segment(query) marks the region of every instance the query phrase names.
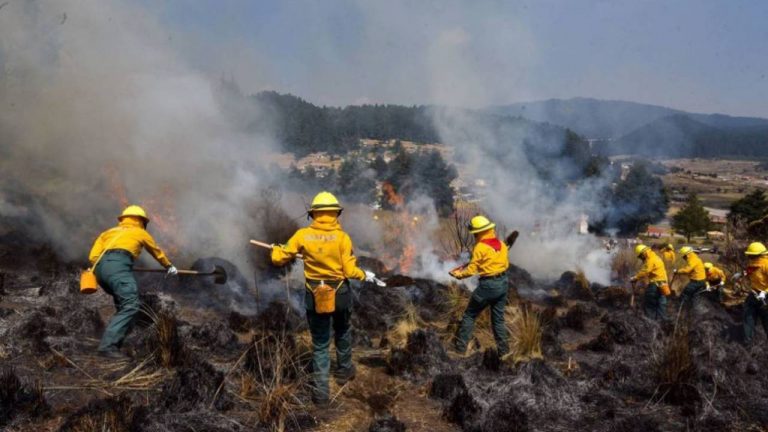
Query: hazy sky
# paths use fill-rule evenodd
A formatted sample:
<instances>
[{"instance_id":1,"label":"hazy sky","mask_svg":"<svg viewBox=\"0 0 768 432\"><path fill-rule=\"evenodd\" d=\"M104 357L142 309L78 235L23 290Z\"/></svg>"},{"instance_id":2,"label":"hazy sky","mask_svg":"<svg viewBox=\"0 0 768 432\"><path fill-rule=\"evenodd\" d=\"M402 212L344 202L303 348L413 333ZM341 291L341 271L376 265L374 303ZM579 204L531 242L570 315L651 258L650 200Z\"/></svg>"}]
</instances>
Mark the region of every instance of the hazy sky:
<instances>
[{"instance_id":1,"label":"hazy sky","mask_svg":"<svg viewBox=\"0 0 768 432\"><path fill-rule=\"evenodd\" d=\"M296 94L315 103L337 105L367 102L383 102L409 104L435 103L471 106L579 96L647 102L699 112L717 112L768 117L768 0L576 0L498 1L332 0L280 1L253 0L165 1L144 0L149 14L156 15L167 27L170 41L188 61L211 74L234 77L247 92L269 89Z\"/></svg>"}]
</instances>

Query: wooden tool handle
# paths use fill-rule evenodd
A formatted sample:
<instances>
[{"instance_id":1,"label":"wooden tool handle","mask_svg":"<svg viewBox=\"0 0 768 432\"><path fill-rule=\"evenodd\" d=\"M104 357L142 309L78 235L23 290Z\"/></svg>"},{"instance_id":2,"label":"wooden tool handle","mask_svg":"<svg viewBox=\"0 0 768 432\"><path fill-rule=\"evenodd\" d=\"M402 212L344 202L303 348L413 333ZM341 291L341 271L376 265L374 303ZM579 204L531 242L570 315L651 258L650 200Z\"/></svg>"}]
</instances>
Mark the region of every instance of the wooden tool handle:
<instances>
[{"instance_id":1,"label":"wooden tool handle","mask_svg":"<svg viewBox=\"0 0 768 432\"><path fill-rule=\"evenodd\" d=\"M271 250L274 247L270 244L266 243L255 240L250 240L250 243L257 246Z\"/></svg>"},{"instance_id":2,"label":"wooden tool handle","mask_svg":"<svg viewBox=\"0 0 768 432\"><path fill-rule=\"evenodd\" d=\"M167 273L167 269L161 269L139 268L135 268L132 270L136 272L151 273ZM203 272L192 270L177 270L179 275L209 275L214 273L207 272Z\"/></svg>"},{"instance_id":3,"label":"wooden tool handle","mask_svg":"<svg viewBox=\"0 0 768 432\"><path fill-rule=\"evenodd\" d=\"M263 242L251 239L250 242L253 245L268 249L273 249L273 245ZM304 260L303 259L303 255L299 253L297 253L296 258Z\"/></svg>"}]
</instances>

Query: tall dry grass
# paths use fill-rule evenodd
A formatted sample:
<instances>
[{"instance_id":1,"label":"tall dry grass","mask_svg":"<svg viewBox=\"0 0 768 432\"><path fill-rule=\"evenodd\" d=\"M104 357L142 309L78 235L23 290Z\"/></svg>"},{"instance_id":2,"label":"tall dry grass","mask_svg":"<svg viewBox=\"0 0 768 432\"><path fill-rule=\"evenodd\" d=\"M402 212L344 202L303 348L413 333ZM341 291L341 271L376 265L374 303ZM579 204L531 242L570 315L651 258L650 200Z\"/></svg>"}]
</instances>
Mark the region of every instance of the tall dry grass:
<instances>
[{"instance_id":1,"label":"tall dry grass","mask_svg":"<svg viewBox=\"0 0 768 432\"><path fill-rule=\"evenodd\" d=\"M511 348L507 358L512 360L516 364L522 362L543 358L541 346L542 332L541 318L538 313L528 308L521 308L508 325L508 331L510 332Z\"/></svg>"},{"instance_id":2,"label":"tall dry grass","mask_svg":"<svg viewBox=\"0 0 768 432\"><path fill-rule=\"evenodd\" d=\"M657 392L660 400L666 400L672 403L683 403L693 394L698 394L692 383L695 373L695 365L690 345L689 330L689 323L683 321L664 342L661 347L660 351L654 354L653 362L658 383Z\"/></svg>"},{"instance_id":3,"label":"tall dry grass","mask_svg":"<svg viewBox=\"0 0 768 432\"><path fill-rule=\"evenodd\" d=\"M308 389L310 378L305 366L310 353L308 349L300 349L283 334L276 337L253 338L247 354L253 358L247 363L251 366L244 368L240 376L239 393L241 398L258 402L257 418L260 425L268 427L269 430L281 432L285 430L295 414L306 410L307 407L301 396L304 391Z\"/></svg>"},{"instance_id":4,"label":"tall dry grass","mask_svg":"<svg viewBox=\"0 0 768 432\"><path fill-rule=\"evenodd\" d=\"M616 278L620 283L624 283L628 281L630 277L636 273L640 269L641 261L639 260L632 247L623 247L618 249L616 253L615 253L611 262L611 269Z\"/></svg>"},{"instance_id":5,"label":"tall dry grass","mask_svg":"<svg viewBox=\"0 0 768 432\"><path fill-rule=\"evenodd\" d=\"M156 362L166 368L176 367L182 365L187 359L189 353L178 330L178 322L175 316L171 312L163 310L156 312L148 308L142 308L143 312L150 317L152 324L152 328L150 344L154 349L154 354Z\"/></svg>"}]
</instances>

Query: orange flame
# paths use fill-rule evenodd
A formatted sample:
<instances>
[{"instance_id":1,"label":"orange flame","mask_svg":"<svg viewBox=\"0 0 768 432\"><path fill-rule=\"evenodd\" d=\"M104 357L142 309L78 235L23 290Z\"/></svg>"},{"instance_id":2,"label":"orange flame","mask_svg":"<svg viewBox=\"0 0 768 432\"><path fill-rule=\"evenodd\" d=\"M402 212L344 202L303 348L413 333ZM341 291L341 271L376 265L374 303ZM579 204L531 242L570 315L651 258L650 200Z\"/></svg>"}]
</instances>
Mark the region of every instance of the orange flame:
<instances>
[{"instance_id":1,"label":"orange flame","mask_svg":"<svg viewBox=\"0 0 768 432\"><path fill-rule=\"evenodd\" d=\"M405 273L409 272L412 268L416 254L416 247L412 240L414 237L416 226L418 223L418 216L411 216L405 205L405 199L403 195L398 194L392 184L385 182L382 186L382 191L387 203L394 207L395 221L388 228L390 240L386 246L387 252L385 260L388 264L388 267L396 266L400 272Z\"/></svg>"},{"instance_id":2,"label":"orange flame","mask_svg":"<svg viewBox=\"0 0 768 432\"><path fill-rule=\"evenodd\" d=\"M116 164L112 163L107 163L103 169L104 174L107 180L107 186L113 197L116 198L121 207L127 207L129 204L125 187L120 177L119 171Z\"/></svg>"},{"instance_id":3,"label":"orange flame","mask_svg":"<svg viewBox=\"0 0 768 432\"><path fill-rule=\"evenodd\" d=\"M103 169L109 191L121 207L121 209L131 204L135 203L145 208L152 222L153 232L171 258L179 253L178 234L178 223L174 204L174 191L168 186L159 187L157 195L142 198L134 202L128 199L127 191L116 163L107 163Z\"/></svg>"}]
</instances>

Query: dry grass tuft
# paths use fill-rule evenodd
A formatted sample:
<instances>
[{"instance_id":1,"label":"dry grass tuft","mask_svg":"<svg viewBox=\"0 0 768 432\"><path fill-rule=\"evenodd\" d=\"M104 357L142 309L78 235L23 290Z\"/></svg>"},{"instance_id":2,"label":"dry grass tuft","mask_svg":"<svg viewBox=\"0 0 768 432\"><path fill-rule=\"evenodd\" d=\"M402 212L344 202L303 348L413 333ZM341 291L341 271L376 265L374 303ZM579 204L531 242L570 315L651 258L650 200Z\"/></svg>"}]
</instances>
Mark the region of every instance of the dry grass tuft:
<instances>
[{"instance_id":1,"label":"dry grass tuft","mask_svg":"<svg viewBox=\"0 0 768 432\"><path fill-rule=\"evenodd\" d=\"M529 361L533 359L539 359L543 358L541 348L542 330L541 321L538 313L529 309L525 308L520 310L520 313L514 316L508 326L511 338L511 351L506 358L511 358L514 363Z\"/></svg>"},{"instance_id":2,"label":"dry grass tuft","mask_svg":"<svg viewBox=\"0 0 768 432\"><path fill-rule=\"evenodd\" d=\"M300 352L294 339L283 334L276 336L272 335L260 338L254 338L248 351L244 369L241 376L239 393L242 398L259 402L257 416L259 424L268 426L271 430L284 431L295 413L305 411L306 407L299 395L308 388L309 376L304 365L310 352Z\"/></svg>"},{"instance_id":3,"label":"dry grass tuft","mask_svg":"<svg viewBox=\"0 0 768 432\"><path fill-rule=\"evenodd\" d=\"M622 282L626 281L639 270L640 261L635 254L633 249L630 247L624 247L619 249L614 256L611 263L611 271L615 274L618 281Z\"/></svg>"},{"instance_id":4,"label":"dry grass tuft","mask_svg":"<svg viewBox=\"0 0 768 432\"><path fill-rule=\"evenodd\" d=\"M419 328L426 326L426 323L421 318L416 307L413 303L408 303L405 308L405 312L400 317L392 329L388 333L386 337L395 347L400 347L404 346L410 333Z\"/></svg>"},{"instance_id":5,"label":"dry grass tuft","mask_svg":"<svg viewBox=\"0 0 768 432\"><path fill-rule=\"evenodd\" d=\"M26 415L34 417L46 413L50 408L45 398L43 390L39 382L32 384L25 383L18 376L13 368L7 367L0 371L0 430L6 422L11 420L18 415Z\"/></svg>"},{"instance_id":6,"label":"dry grass tuft","mask_svg":"<svg viewBox=\"0 0 768 432\"><path fill-rule=\"evenodd\" d=\"M156 361L162 366L168 368L179 366L185 363L188 356L188 352L178 331L178 323L176 318L171 312L165 311L154 312L146 308L144 312L149 316L153 323L151 344L155 349L154 353Z\"/></svg>"},{"instance_id":7,"label":"dry grass tuft","mask_svg":"<svg viewBox=\"0 0 768 432\"><path fill-rule=\"evenodd\" d=\"M698 391L692 384L695 377L695 366L690 346L689 331L688 323L682 323L664 343L659 354L655 356L654 362L658 386L657 391L660 395L659 400L665 400L671 403L686 403L698 399Z\"/></svg>"},{"instance_id":8,"label":"dry grass tuft","mask_svg":"<svg viewBox=\"0 0 768 432\"><path fill-rule=\"evenodd\" d=\"M576 283L583 292L590 292L591 290L589 281L586 276L582 268L577 268L575 274L574 282Z\"/></svg>"},{"instance_id":9,"label":"dry grass tuft","mask_svg":"<svg viewBox=\"0 0 768 432\"><path fill-rule=\"evenodd\" d=\"M137 424L141 415L131 402L129 397L123 395L116 397L93 401L69 417L59 430L63 432L131 432L137 429Z\"/></svg>"}]
</instances>

